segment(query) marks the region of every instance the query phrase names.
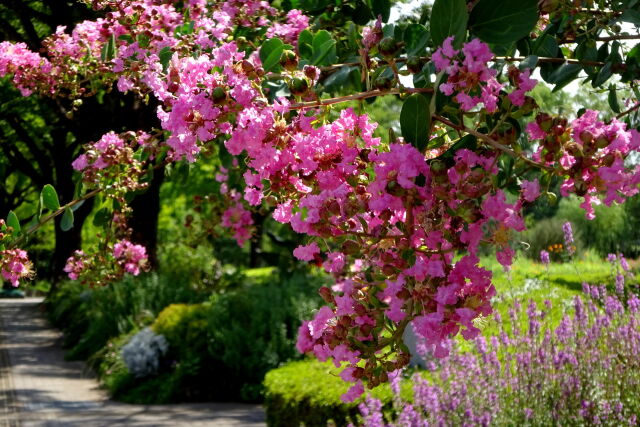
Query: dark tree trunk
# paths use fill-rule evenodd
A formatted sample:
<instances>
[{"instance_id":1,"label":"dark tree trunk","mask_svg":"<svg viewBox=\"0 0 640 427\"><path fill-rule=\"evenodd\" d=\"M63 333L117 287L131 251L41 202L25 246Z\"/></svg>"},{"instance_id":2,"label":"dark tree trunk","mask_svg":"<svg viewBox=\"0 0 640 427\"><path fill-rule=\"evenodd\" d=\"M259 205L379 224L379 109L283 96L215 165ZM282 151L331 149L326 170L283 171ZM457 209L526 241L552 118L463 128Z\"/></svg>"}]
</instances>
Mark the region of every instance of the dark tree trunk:
<instances>
[{"instance_id":1,"label":"dark tree trunk","mask_svg":"<svg viewBox=\"0 0 640 427\"><path fill-rule=\"evenodd\" d=\"M252 216L254 221L255 231L254 235L250 238L249 268L254 268L259 267L262 253L262 237L264 229L263 225L267 216L259 212L255 212Z\"/></svg>"},{"instance_id":2,"label":"dark tree trunk","mask_svg":"<svg viewBox=\"0 0 640 427\"><path fill-rule=\"evenodd\" d=\"M52 291L56 288L56 282L65 275L63 270L67 260L75 250L81 248L82 238L81 233L84 222L93 209L94 199L88 199L74 213L74 227L66 232L61 230L61 215L54 220L55 232L55 247L52 259L50 275L53 280ZM52 132L53 140L59 142L49 151L54 166L55 176L52 180L58 192L60 203L63 205L73 200L75 186L73 180L74 171L69 160L73 158L74 147L65 144L67 129L59 128Z\"/></svg>"},{"instance_id":3,"label":"dark tree trunk","mask_svg":"<svg viewBox=\"0 0 640 427\"><path fill-rule=\"evenodd\" d=\"M158 268L157 247L157 239L158 219L160 208L160 189L161 185L164 180L164 167L154 171L153 177L147 190L143 193L137 195L130 205L133 211L128 223L132 230L132 241L145 246L147 251L149 262L152 269Z\"/></svg>"},{"instance_id":4,"label":"dark tree trunk","mask_svg":"<svg viewBox=\"0 0 640 427\"><path fill-rule=\"evenodd\" d=\"M55 220L55 247L52 260L51 269L52 284L51 291L55 291L57 283L60 279L67 275L63 270L67 260L77 249L81 248L82 240L81 231L84 223L91 211L94 204L94 199L87 199L74 213L74 226L71 230L63 231L60 226L61 216L58 216Z\"/></svg>"}]
</instances>

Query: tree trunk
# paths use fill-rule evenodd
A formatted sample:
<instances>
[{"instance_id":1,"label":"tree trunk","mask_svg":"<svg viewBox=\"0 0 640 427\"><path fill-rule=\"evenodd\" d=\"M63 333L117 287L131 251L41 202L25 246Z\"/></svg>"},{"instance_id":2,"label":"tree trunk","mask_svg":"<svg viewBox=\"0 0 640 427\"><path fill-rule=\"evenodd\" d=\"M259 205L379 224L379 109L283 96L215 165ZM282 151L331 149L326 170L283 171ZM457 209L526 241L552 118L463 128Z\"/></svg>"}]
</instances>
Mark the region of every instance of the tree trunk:
<instances>
[{"instance_id":1,"label":"tree trunk","mask_svg":"<svg viewBox=\"0 0 640 427\"><path fill-rule=\"evenodd\" d=\"M128 223L133 230L132 237L132 242L145 246L151 268L154 269L158 268L157 245L158 219L160 208L160 189L161 185L164 180L164 167L154 171L153 177L147 190L143 193L136 195L135 199L129 204L133 211Z\"/></svg>"}]
</instances>

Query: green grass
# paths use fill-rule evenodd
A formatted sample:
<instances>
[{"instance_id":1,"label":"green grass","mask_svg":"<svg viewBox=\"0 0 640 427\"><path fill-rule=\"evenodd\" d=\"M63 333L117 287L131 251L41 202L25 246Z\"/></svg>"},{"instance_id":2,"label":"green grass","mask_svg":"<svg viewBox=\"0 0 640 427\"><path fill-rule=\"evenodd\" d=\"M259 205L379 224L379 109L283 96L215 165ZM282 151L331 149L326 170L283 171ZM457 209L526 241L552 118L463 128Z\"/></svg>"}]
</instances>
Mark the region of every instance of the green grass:
<instances>
[{"instance_id":1,"label":"green grass","mask_svg":"<svg viewBox=\"0 0 640 427\"><path fill-rule=\"evenodd\" d=\"M494 311L499 313L507 331L511 328L508 312L515 300L520 300L524 310L529 301L533 300L539 308L545 310L545 300L549 300L553 306L545 319L545 324L554 329L565 314L571 313L574 298L582 292L582 283L612 285L614 281L610 264L589 252L568 263L553 263L548 266L521 257L516 260L510 273L506 273L494 257L483 257L480 264L493 272L497 294L493 302ZM339 426L344 424L348 418L356 422L358 414L357 405L362 399L348 405L340 401L340 397L349 387L338 376L340 371L330 362L321 363L316 360L304 360L288 364L269 372L265 379L265 403L268 421L272 426L291 426L303 423L308 426L324 425L331 419ZM387 383L371 391L372 395L382 401L386 411L391 410L392 393ZM478 323L484 337L490 337L499 334L499 326L492 316ZM409 369L402 384L402 395L405 400L412 400L410 375L416 369ZM474 344L458 336L460 351L469 351ZM526 330L527 316L520 314L520 329ZM419 371L423 377L429 379L434 373L427 371Z\"/></svg>"}]
</instances>

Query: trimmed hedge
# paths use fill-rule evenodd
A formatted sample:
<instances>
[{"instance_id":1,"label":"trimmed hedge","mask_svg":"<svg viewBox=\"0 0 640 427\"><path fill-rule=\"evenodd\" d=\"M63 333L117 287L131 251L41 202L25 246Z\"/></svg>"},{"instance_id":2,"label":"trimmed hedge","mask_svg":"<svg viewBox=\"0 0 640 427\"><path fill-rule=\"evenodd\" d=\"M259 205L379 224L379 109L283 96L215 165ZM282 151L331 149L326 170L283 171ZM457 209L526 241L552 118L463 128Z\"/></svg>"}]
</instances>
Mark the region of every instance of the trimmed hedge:
<instances>
[{"instance_id":1,"label":"trimmed hedge","mask_svg":"<svg viewBox=\"0 0 640 427\"><path fill-rule=\"evenodd\" d=\"M50 318L65 331L66 345L71 348L68 357L87 359L113 397L126 402L147 404L189 401L240 400L254 402L262 401L264 375L270 370L302 356L295 349L297 330L303 319L307 318L322 303L316 289L328 279L324 276L298 272L283 278L271 269L249 270L241 282L226 288L224 293L203 296L198 291L184 296L179 292L170 293L170 279L159 275L148 275L113 284L105 288L88 289L77 283L67 281L48 301ZM122 359L121 349L137 331L148 326L169 341L169 351L161 359L158 375L135 379L128 371Z\"/></svg>"},{"instance_id":2,"label":"trimmed hedge","mask_svg":"<svg viewBox=\"0 0 640 427\"><path fill-rule=\"evenodd\" d=\"M265 405L268 425L274 427L298 427L302 424L306 427L326 427L328 423L334 424L339 427L346 426L350 421L357 425L359 416L358 403L362 402L363 398L351 403L345 403L340 400L340 396L348 390L349 385L340 379L338 375L340 371L330 362L321 363L316 360L304 360L290 363L267 373L264 383L265 389ZM371 391L372 396L382 401L386 410L391 410L393 395L389 384L384 384ZM403 394L410 389L403 385Z\"/></svg>"}]
</instances>

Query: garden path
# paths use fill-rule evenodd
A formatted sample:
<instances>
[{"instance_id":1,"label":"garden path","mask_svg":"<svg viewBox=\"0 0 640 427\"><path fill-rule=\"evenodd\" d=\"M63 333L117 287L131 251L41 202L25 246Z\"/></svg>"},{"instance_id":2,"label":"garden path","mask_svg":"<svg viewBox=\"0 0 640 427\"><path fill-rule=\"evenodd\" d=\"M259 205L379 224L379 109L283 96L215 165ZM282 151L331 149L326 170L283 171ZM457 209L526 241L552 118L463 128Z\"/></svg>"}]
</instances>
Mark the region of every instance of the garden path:
<instances>
[{"instance_id":1,"label":"garden path","mask_svg":"<svg viewBox=\"0 0 640 427\"><path fill-rule=\"evenodd\" d=\"M264 410L259 405L216 403L162 405L132 405L110 401L83 362L69 362L64 360L64 352L60 346L61 334L49 326L40 309L41 299L29 298L18 300L0 300L0 426L145 426L210 426L215 427L264 426Z\"/></svg>"}]
</instances>

